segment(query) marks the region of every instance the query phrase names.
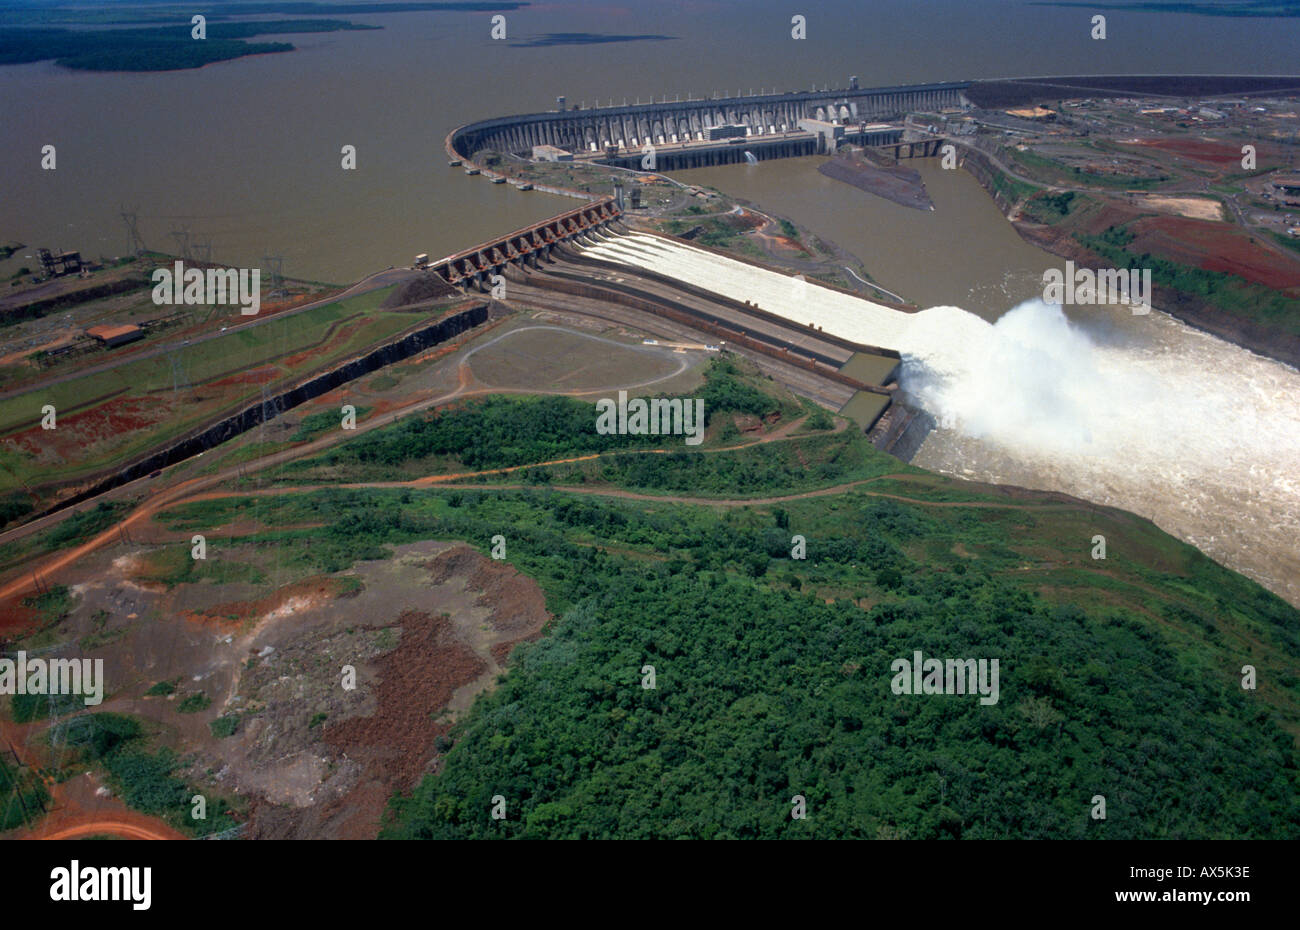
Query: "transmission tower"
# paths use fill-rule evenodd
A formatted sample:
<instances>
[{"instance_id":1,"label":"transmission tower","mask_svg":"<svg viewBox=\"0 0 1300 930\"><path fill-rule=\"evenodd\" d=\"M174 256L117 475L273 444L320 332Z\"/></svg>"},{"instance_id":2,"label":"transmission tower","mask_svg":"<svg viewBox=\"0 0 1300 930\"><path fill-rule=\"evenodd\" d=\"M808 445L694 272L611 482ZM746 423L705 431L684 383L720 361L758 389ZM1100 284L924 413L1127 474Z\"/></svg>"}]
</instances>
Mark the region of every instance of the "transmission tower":
<instances>
[{"instance_id":1,"label":"transmission tower","mask_svg":"<svg viewBox=\"0 0 1300 930\"><path fill-rule=\"evenodd\" d=\"M146 251L145 244L138 230L138 218L136 209L128 210L123 204L120 215L125 225L130 246L133 255L139 256Z\"/></svg>"},{"instance_id":2,"label":"transmission tower","mask_svg":"<svg viewBox=\"0 0 1300 930\"><path fill-rule=\"evenodd\" d=\"M270 285L272 290L276 290L280 288L283 280L282 275L282 271L283 255L265 255L262 259L265 268L270 279Z\"/></svg>"},{"instance_id":3,"label":"transmission tower","mask_svg":"<svg viewBox=\"0 0 1300 930\"><path fill-rule=\"evenodd\" d=\"M177 243L178 253L183 260L187 262L192 262L193 258L190 239L190 232L187 226L182 226L178 229L173 229L169 234Z\"/></svg>"},{"instance_id":4,"label":"transmission tower","mask_svg":"<svg viewBox=\"0 0 1300 930\"><path fill-rule=\"evenodd\" d=\"M190 386L187 376L184 370L179 357L179 352L174 350L168 354L171 366L173 381L173 394L177 393L182 389L188 390Z\"/></svg>"}]
</instances>

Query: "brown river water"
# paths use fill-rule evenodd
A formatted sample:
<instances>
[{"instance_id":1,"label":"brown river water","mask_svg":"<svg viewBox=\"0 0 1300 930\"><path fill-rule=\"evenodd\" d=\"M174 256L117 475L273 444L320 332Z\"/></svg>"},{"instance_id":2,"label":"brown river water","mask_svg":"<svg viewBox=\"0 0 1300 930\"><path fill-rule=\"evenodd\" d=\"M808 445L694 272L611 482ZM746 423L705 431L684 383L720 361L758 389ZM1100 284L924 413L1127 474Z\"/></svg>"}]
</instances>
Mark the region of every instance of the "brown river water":
<instances>
[{"instance_id":1,"label":"brown river water","mask_svg":"<svg viewBox=\"0 0 1300 930\"><path fill-rule=\"evenodd\" d=\"M385 27L379 31L273 36L298 46L293 52L238 59L188 71L131 74L68 71L49 62L0 68L0 238L112 256L129 248L120 206L138 208L140 232L150 248L176 250L171 233L187 226L193 239L210 239L214 259L257 267L265 254L280 254L287 275L344 284L424 251L438 257L567 208L565 198L497 186L446 166L441 141L457 125L486 117L549 109L561 93L576 103L720 92L842 86L855 74L864 86L1034 74L1177 72L1205 68L1197 48L1214 48L1214 70L1226 73L1283 73L1294 67L1300 22L1139 13L1112 14L1108 40L1089 39L1088 11L1003 0L886 0L866 6L855 0L828 0L807 9L775 0L620 3L571 1L507 11L507 39L492 41L488 13L449 12L339 17ZM917 247L901 235L889 255L862 255L873 271ZM670 38L580 44L568 34ZM57 170L39 170L41 146L56 145ZM792 14L807 16L807 40L790 38ZM340 148L357 146L357 171L342 171Z\"/></svg>"}]
</instances>

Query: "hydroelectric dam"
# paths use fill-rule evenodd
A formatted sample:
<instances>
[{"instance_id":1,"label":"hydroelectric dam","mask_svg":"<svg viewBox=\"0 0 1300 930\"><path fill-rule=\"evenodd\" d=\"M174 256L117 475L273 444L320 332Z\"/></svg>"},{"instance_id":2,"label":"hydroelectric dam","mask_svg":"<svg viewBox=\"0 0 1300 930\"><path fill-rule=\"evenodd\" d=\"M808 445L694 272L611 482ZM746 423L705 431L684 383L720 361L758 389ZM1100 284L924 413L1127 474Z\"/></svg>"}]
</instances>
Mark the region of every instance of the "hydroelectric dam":
<instances>
[{"instance_id":1,"label":"hydroelectric dam","mask_svg":"<svg viewBox=\"0 0 1300 930\"><path fill-rule=\"evenodd\" d=\"M503 294L507 302L616 320L654 335L701 343L746 355L768 374L807 397L856 421L883 447L909 457L926 430L925 419L893 401L906 328L915 308L873 300L680 239L630 228L621 196L598 198L577 191L557 190L589 201L582 206L427 264L426 271L453 288ZM912 124L913 114L972 107L964 93L970 82L863 88L852 78L847 88L571 108L560 97L556 111L482 120L453 130L444 142L449 163L501 183L509 179L510 162L522 158L579 161L618 168L645 169L644 154L654 148L653 168L658 171L833 152L842 141L894 149L895 157L933 156L944 139Z\"/></svg>"},{"instance_id":2,"label":"hydroelectric dam","mask_svg":"<svg viewBox=\"0 0 1300 930\"><path fill-rule=\"evenodd\" d=\"M711 346L747 356L764 372L804 396L861 424L884 448L892 448L912 423L912 412L892 404L901 357L896 345L910 314L909 307L866 300L849 291L779 272L731 255L668 236L630 229L617 202L608 197L431 263L426 271L450 287L497 296L508 304L604 319L665 340Z\"/></svg>"},{"instance_id":3,"label":"hydroelectric dam","mask_svg":"<svg viewBox=\"0 0 1300 930\"><path fill-rule=\"evenodd\" d=\"M870 298L646 228L615 200L576 190L559 190L601 210L546 222L460 254L437 270L454 287L482 290L504 281L506 305L623 325L629 332L743 355L776 381L864 426L874 444L910 462L937 417L944 436L919 451L922 467L980 480L1056 491L1139 514L1296 603L1296 497L1292 477L1300 440L1295 370L1193 330L1161 312L1144 316L1138 346L1094 338L1055 307L1028 300L993 324L952 305L918 308ZM861 90L857 89L571 109L471 123L446 136L446 153L453 162L490 162L504 173L539 145L567 150L572 161L636 168L647 141L657 150L657 171L714 164L810 154L836 137L878 146L883 130L924 130L932 92L943 109L1002 106L1034 100L1045 92L1096 95L1101 80L1136 96L1186 90L1167 78L1057 78ZM1267 429L1205 430L1207 410L1227 422L1267 423ZM897 387L904 358L908 369L906 397ZM1209 93L1224 80L1208 77L1197 84ZM1135 323L1123 317L1113 320L1118 332ZM1207 381L1205 371L1232 374Z\"/></svg>"},{"instance_id":4,"label":"hydroelectric dam","mask_svg":"<svg viewBox=\"0 0 1300 930\"><path fill-rule=\"evenodd\" d=\"M672 170L742 161L746 149L758 160L830 152L839 141L901 147L906 155L932 155L939 140L891 123L914 113L972 106L963 93L972 83L957 82L861 89L853 79L848 88L669 101L569 108L561 97L555 111L487 119L459 127L446 136L445 149L451 164L474 163L480 152L527 156L546 146L571 158L630 168L640 167L648 146L654 146L656 170Z\"/></svg>"}]
</instances>

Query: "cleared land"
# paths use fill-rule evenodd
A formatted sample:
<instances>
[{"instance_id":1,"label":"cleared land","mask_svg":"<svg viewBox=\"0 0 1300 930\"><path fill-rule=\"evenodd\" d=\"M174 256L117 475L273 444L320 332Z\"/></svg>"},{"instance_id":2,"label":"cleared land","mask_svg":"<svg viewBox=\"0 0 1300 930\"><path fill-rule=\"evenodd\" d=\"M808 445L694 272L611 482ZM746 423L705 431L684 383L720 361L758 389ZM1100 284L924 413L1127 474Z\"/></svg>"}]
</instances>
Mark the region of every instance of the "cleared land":
<instances>
[{"instance_id":1,"label":"cleared land","mask_svg":"<svg viewBox=\"0 0 1300 930\"><path fill-rule=\"evenodd\" d=\"M431 314L380 310L387 288L186 346L166 355L136 361L12 397L0 399L0 462L16 483L27 486L72 481L124 461L261 396L264 388L305 375L422 324ZM41 429L42 406L49 404L57 410L57 429Z\"/></svg>"}]
</instances>

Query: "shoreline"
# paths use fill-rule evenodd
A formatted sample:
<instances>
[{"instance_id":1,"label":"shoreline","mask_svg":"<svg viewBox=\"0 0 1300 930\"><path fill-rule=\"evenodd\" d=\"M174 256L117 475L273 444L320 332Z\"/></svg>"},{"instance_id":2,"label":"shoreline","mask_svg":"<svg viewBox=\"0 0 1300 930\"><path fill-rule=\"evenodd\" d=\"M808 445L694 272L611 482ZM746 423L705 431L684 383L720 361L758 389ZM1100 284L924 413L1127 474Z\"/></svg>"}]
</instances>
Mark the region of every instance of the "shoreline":
<instances>
[{"instance_id":1,"label":"shoreline","mask_svg":"<svg viewBox=\"0 0 1300 930\"><path fill-rule=\"evenodd\" d=\"M1213 305L1185 293L1156 284L1152 288L1152 307L1199 331L1218 338L1261 357L1287 365L1300 371L1300 338L1289 340L1278 346L1276 334L1258 333L1254 324L1232 317ZM1025 242L1061 258L1075 261L1079 266L1095 267L1104 263L1094 253L1067 237L1041 235L1048 227L1008 217L1008 221Z\"/></svg>"},{"instance_id":2,"label":"shoreline","mask_svg":"<svg viewBox=\"0 0 1300 930\"><path fill-rule=\"evenodd\" d=\"M1279 334L1263 332L1252 322L1233 317L1214 305L1188 294L1155 283L1152 289L1152 306L1191 327L1260 356L1300 370L1300 337L1279 339ZM1068 235L1054 232L1052 227L1018 218L1018 204L1007 197L997 181L1006 175L979 150L967 149L959 166L975 179L998 207L1007 221L1024 242L1049 254L1092 268L1105 264L1101 258Z\"/></svg>"}]
</instances>

